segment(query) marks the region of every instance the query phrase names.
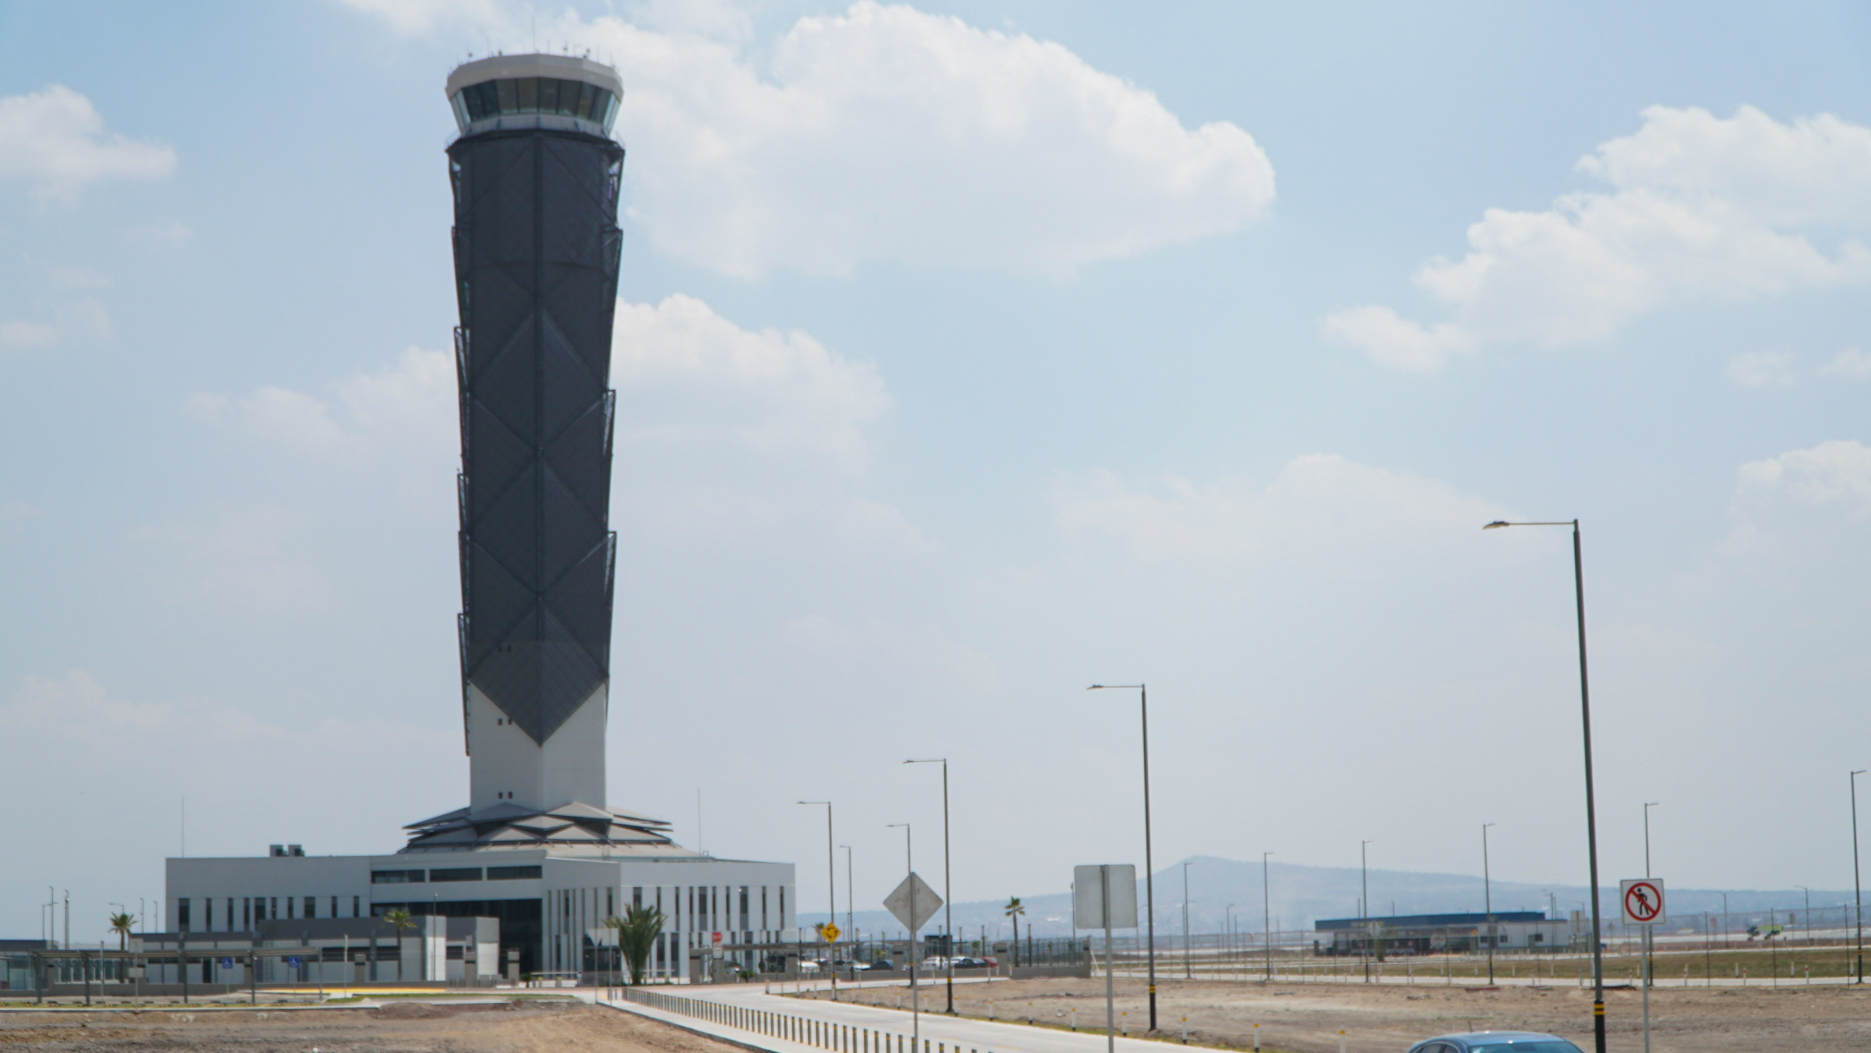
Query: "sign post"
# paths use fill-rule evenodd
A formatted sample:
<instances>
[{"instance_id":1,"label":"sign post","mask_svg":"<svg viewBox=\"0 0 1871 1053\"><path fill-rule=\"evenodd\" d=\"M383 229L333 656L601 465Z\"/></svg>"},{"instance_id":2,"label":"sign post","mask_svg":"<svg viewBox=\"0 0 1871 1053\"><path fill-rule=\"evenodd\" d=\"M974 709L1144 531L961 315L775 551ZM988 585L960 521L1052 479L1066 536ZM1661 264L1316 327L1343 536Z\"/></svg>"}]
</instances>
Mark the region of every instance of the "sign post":
<instances>
[{"instance_id":1,"label":"sign post","mask_svg":"<svg viewBox=\"0 0 1871 1053\"><path fill-rule=\"evenodd\" d=\"M917 983L917 941L919 929L933 916L944 900L912 870L905 879L885 898L884 905L897 920L905 925L910 937L909 956L910 983L912 992L912 1010L913 1038L920 1050L920 1025L919 990Z\"/></svg>"},{"instance_id":2,"label":"sign post","mask_svg":"<svg viewBox=\"0 0 1871 1053\"><path fill-rule=\"evenodd\" d=\"M1620 901L1625 923L1643 927L1645 950L1642 982L1643 1002L1643 1032L1645 1053L1651 1053L1651 1035L1649 1001L1651 981L1650 970L1650 953L1653 927L1663 922L1666 916L1664 886L1662 878L1643 878L1620 881Z\"/></svg>"},{"instance_id":3,"label":"sign post","mask_svg":"<svg viewBox=\"0 0 1871 1053\"><path fill-rule=\"evenodd\" d=\"M1115 1052L1113 928L1134 928L1138 925L1135 868L1131 864L1112 865L1076 865L1073 880L1074 924L1076 928L1103 929L1106 967L1107 1052Z\"/></svg>"}]
</instances>

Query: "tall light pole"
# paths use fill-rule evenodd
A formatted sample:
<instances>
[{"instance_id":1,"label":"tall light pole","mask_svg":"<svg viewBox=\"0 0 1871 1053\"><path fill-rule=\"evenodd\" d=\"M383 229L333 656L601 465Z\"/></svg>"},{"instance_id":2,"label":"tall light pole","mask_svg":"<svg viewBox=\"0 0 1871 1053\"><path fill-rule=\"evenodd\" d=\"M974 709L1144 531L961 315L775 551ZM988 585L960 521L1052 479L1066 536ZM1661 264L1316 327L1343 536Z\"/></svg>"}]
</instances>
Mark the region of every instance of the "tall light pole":
<instances>
[{"instance_id":1,"label":"tall light pole","mask_svg":"<svg viewBox=\"0 0 1871 1053\"><path fill-rule=\"evenodd\" d=\"M857 934L854 922L854 910L853 903L854 889L852 853L852 847L848 845L841 845L847 853L847 936L853 943L854 947L852 959L852 978L854 983L855 979L857 951Z\"/></svg>"},{"instance_id":2,"label":"tall light pole","mask_svg":"<svg viewBox=\"0 0 1871 1053\"><path fill-rule=\"evenodd\" d=\"M826 808L827 820L828 897L828 907L827 924L835 926L835 839L833 835L833 807L831 801L798 801L800 805L822 805ZM837 1001L836 972L835 964L827 970L830 976L832 999ZM835 941L828 941L833 959L835 961Z\"/></svg>"},{"instance_id":3,"label":"tall light pole","mask_svg":"<svg viewBox=\"0 0 1871 1053\"><path fill-rule=\"evenodd\" d=\"M1801 889L1804 895L1804 922L1802 927L1807 943L1810 947L1812 943L1811 927L1810 888L1799 885L1793 887Z\"/></svg>"},{"instance_id":4,"label":"tall light pole","mask_svg":"<svg viewBox=\"0 0 1871 1053\"><path fill-rule=\"evenodd\" d=\"M1857 982L1861 985L1864 981L1862 898L1855 784L1856 775L1865 773L1865 770L1854 770L1850 774L1852 832L1854 864L1855 913Z\"/></svg>"},{"instance_id":5,"label":"tall light pole","mask_svg":"<svg viewBox=\"0 0 1871 1053\"><path fill-rule=\"evenodd\" d=\"M1482 828L1482 835L1484 854L1484 905L1488 930L1488 979L1491 987L1495 982L1494 965L1494 947L1496 940L1494 919L1491 906L1491 875L1488 845L1488 829L1495 823L1483 823Z\"/></svg>"},{"instance_id":6,"label":"tall light pole","mask_svg":"<svg viewBox=\"0 0 1871 1053\"><path fill-rule=\"evenodd\" d=\"M1368 895L1368 845L1374 842L1364 839L1361 843L1361 881L1360 926L1364 931L1365 938L1360 942L1361 955L1365 982L1370 983L1369 954L1369 945L1371 937L1371 931L1369 918L1370 910Z\"/></svg>"},{"instance_id":7,"label":"tall light pole","mask_svg":"<svg viewBox=\"0 0 1871 1053\"><path fill-rule=\"evenodd\" d=\"M1184 946L1185 970L1185 980L1192 980L1191 945L1189 914L1189 899L1188 868L1192 860L1185 860L1180 863L1184 895L1181 905L1181 924Z\"/></svg>"},{"instance_id":8,"label":"tall light pole","mask_svg":"<svg viewBox=\"0 0 1871 1053\"><path fill-rule=\"evenodd\" d=\"M920 1049L920 1012L919 989L917 982L918 968L916 949L918 933L912 927L908 934L907 959L912 997L913 1048ZM912 825L905 823L887 824L887 828L901 828L905 830L906 874L913 879ZM909 915L913 922L916 916L915 893L914 881L909 883Z\"/></svg>"},{"instance_id":9,"label":"tall light pole","mask_svg":"<svg viewBox=\"0 0 1871 1053\"><path fill-rule=\"evenodd\" d=\"M954 1016L953 962L954 952L950 912L953 899L951 886L950 861L948 770L946 758L919 759L905 760L905 764L920 764L933 763L940 764L942 768L944 852L944 940L947 945L945 959L947 1004L945 1012Z\"/></svg>"},{"instance_id":10,"label":"tall light pole","mask_svg":"<svg viewBox=\"0 0 1871 1053\"><path fill-rule=\"evenodd\" d=\"M1646 991L1654 984L1653 966L1654 946L1651 926L1644 926L1644 983ZM1660 802L1643 802L1643 821L1645 853L1645 878L1654 877L1651 864L1649 810Z\"/></svg>"},{"instance_id":11,"label":"tall light pole","mask_svg":"<svg viewBox=\"0 0 1871 1053\"><path fill-rule=\"evenodd\" d=\"M1146 861L1146 918L1149 1030L1155 1032L1158 1025L1154 928L1153 868L1152 860L1147 703L1147 685L1103 685L1093 684L1087 690L1115 689L1124 690L1134 689L1140 692L1144 822Z\"/></svg>"},{"instance_id":12,"label":"tall light pole","mask_svg":"<svg viewBox=\"0 0 1871 1053\"><path fill-rule=\"evenodd\" d=\"M1273 975L1272 963L1270 913L1269 868L1268 860L1273 852L1267 850L1263 855L1263 940L1266 962L1266 980L1270 983Z\"/></svg>"},{"instance_id":13,"label":"tall light pole","mask_svg":"<svg viewBox=\"0 0 1871 1053\"><path fill-rule=\"evenodd\" d=\"M1567 521L1511 522L1497 520L1485 525L1483 530L1519 526L1569 526L1572 532L1583 739L1584 774L1587 821L1594 988L1593 1016L1595 1053L1606 1053L1607 1039L1606 1035L1601 932L1602 926L1595 821L1595 796L1593 774L1591 729L1582 564L1582 547L1579 519Z\"/></svg>"}]
</instances>

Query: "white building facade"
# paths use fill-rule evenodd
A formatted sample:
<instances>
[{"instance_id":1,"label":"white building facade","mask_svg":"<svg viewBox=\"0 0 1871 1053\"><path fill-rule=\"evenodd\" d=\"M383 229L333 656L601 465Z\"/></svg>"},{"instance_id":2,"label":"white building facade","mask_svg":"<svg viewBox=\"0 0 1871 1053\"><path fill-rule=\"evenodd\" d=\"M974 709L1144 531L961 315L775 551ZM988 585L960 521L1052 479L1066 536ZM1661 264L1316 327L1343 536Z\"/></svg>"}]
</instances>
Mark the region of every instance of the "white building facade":
<instances>
[{"instance_id":1,"label":"white building facade","mask_svg":"<svg viewBox=\"0 0 1871 1053\"><path fill-rule=\"evenodd\" d=\"M689 951L718 944L741 968L761 968L750 946L792 941L797 927L793 864L731 860L684 852L575 854L547 849L475 849L463 851L428 851L369 856L280 856L249 858L173 858L167 864L167 909L177 928L204 942L224 933L231 938L297 921L380 917L391 909L407 910L419 924L431 917L492 918L499 922L498 974L507 975L511 964L524 974L568 977L616 968L614 933L603 923L634 905L661 910L666 922L648 963L652 977L689 980ZM399 979L442 980L442 970L417 966L399 971Z\"/></svg>"}]
</instances>

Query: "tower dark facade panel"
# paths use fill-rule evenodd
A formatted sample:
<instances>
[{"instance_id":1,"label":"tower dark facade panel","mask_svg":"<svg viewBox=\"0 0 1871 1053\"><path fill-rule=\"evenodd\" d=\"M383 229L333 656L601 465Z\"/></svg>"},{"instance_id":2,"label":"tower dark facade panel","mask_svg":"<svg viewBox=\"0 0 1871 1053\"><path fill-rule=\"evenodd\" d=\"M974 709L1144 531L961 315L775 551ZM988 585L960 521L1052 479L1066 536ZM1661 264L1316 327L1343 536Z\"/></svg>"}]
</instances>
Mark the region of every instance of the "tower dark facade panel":
<instances>
[{"instance_id":1,"label":"tower dark facade panel","mask_svg":"<svg viewBox=\"0 0 1871 1053\"><path fill-rule=\"evenodd\" d=\"M614 398L607 384L621 242L616 213L623 149L607 137L571 130L539 127L466 134L449 147L455 206L454 253L461 327L457 337L463 464L460 484L463 689L477 688L534 741L542 743L608 679L615 552L608 521Z\"/></svg>"}]
</instances>

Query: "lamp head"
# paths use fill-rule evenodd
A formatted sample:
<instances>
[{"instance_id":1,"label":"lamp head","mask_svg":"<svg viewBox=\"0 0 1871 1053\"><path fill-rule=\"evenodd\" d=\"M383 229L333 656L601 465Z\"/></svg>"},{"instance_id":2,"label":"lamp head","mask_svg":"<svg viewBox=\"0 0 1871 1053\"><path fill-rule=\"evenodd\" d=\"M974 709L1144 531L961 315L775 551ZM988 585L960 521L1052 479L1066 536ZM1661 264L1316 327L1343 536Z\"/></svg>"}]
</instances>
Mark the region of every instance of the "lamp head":
<instances>
[{"instance_id":1,"label":"lamp head","mask_svg":"<svg viewBox=\"0 0 1871 1053\"><path fill-rule=\"evenodd\" d=\"M1503 528L1512 525L1506 521L1496 520L1484 525L1483 530Z\"/></svg>"}]
</instances>

